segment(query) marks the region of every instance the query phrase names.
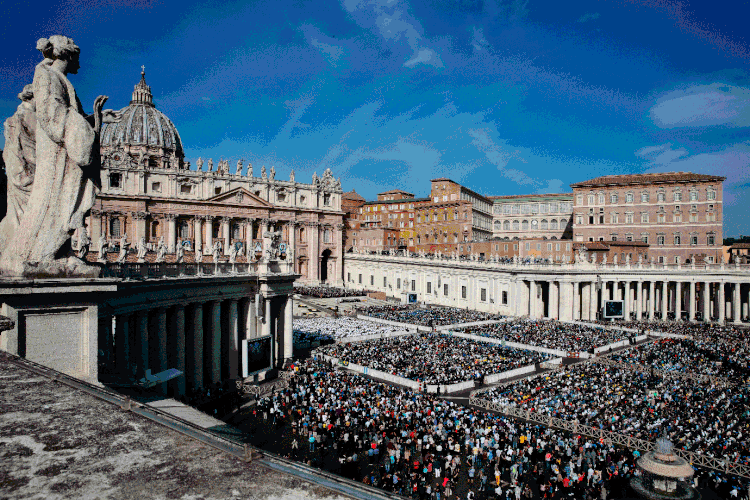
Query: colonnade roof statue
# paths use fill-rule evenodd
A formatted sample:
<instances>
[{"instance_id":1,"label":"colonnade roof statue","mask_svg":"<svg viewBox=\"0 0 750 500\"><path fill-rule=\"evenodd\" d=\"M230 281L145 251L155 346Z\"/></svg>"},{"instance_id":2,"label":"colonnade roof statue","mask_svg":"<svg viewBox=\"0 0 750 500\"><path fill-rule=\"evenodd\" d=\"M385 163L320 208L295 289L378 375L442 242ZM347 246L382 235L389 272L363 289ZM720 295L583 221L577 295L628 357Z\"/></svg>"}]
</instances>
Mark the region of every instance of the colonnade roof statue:
<instances>
[{"instance_id":1,"label":"colonnade roof statue","mask_svg":"<svg viewBox=\"0 0 750 500\"><path fill-rule=\"evenodd\" d=\"M15 114L6 121L6 142L11 146L8 153L3 155L9 174L8 197L12 201L0 228L0 273L4 275L33 277L52 276L98 276L98 268L86 265L76 257L69 257L67 252L73 232L83 225L83 218L91 208L100 186L100 158L98 144L102 122L119 118L118 112L101 110L108 96L96 97L93 115L86 115L67 74L78 73L80 48L68 37L55 35L38 40L37 48L45 58L36 66L32 86L21 94L22 102Z\"/></svg>"}]
</instances>

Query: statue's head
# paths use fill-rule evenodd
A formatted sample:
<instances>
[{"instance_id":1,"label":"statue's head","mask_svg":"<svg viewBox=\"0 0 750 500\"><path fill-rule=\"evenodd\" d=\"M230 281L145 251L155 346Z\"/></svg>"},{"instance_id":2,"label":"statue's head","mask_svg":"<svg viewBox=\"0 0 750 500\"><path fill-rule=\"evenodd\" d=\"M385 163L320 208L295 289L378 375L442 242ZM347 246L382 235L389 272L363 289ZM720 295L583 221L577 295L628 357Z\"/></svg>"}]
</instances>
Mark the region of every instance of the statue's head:
<instances>
[{"instance_id":1,"label":"statue's head","mask_svg":"<svg viewBox=\"0 0 750 500\"><path fill-rule=\"evenodd\" d=\"M18 94L18 97L21 101L26 102L30 102L32 101L34 96L33 91L33 84L29 84L25 85L21 93Z\"/></svg>"},{"instance_id":2,"label":"statue's head","mask_svg":"<svg viewBox=\"0 0 750 500\"><path fill-rule=\"evenodd\" d=\"M79 62L80 48L75 44L71 38L60 35L54 35L49 38L40 38L37 42L37 48L43 55L47 59L55 61L60 60L67 62L66 69L66 73L76 74L80 67Z\"/></svg>"}]
</instances>

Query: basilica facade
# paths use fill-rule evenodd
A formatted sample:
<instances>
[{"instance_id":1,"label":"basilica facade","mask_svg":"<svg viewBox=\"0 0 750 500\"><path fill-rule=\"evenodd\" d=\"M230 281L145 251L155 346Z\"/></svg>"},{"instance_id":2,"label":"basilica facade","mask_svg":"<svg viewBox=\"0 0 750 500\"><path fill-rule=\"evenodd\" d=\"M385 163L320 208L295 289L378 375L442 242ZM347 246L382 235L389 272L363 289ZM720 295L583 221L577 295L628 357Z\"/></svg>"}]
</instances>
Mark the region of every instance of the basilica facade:
<instances>
[{"instance_id":1,"label":"basilica facade","mask_svg":"<svg viewBox=\"0 0 750 500\"><path fill-rule=\"evenodd\" d=\"M155 105L143 71L140 82L135 86L130 104L121 110L119 119L102 127L101 136L102 182L101 191L87 221L88 234L93 250L105 241L111 250L125 241L133 248L143 241L153 251L160 243L168 248L166 262L174 261L178 245L182 246L185 261L211 262L218 247L221 261L227 259L233 246L238 254L237 261L252 260L259 254L265 230L280 231L287 248L286 257L293 259L295 272L306 282L340 283L342 274L342 248L343 214L341 207L342 185L327 168L321 177L314 173L310 183L297 182L292 170L284 180L277 178L275 167L261 167L260 172L255 172L251 163L244 167L241 160L232 165L226 160L198 159L195 169L185 160L182 141L175 125Z\"/></svg>"}]
</instances>

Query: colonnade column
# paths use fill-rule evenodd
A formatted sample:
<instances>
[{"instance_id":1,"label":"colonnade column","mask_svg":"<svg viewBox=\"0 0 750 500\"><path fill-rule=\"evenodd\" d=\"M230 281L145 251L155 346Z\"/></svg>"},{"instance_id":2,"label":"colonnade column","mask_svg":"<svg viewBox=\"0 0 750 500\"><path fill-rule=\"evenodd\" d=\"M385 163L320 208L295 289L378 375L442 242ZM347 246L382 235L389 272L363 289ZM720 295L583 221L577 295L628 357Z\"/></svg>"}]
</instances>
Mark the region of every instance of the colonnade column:
<instances>
[{"instance_id":1,"label":"colonnade column","mask_svg":"<svg viewBox=\"0 0 750 500\"><path fill-rule=\"evenodd\" d=\"M284 359L290 361L293 359L293 299L292 295L289 295L286 300L284 307Z\"/></svg>"},{"instance_id":2,"label":"colonnade column","mask_svg":"<svg viewBox=\"0 0 750 500\"><path fill-rule=\"evenodd\" d=\"M131 331L133 327L132 316L128 314L125 314L116 316L115 329L115 360L117 373L127 377L132 375L130 368L130 359L131 345L130 341Z\"/></svg>"},{"instance_id":3,"label":"colonnade column","mask_svg":"<svg viewBox=\"0 0 750 500\"><path fill-rule=\"evenodd\" d=\"M528 316L531 318L536 318L536 283L534 280L530 280L529 283L529 308L528 306L529 311Z\"/></svg>"},{"instance_id":4,"label":"colonnade column","mask_svg":"<svg viewBox=\"0 0 750 500\"><path fill-rule=\"evenodd\" d=\"M579 295L580 289L580 283L575 280L572 284L573 288L572 299L572 320L576 321L581 320L581 303Z\"/></svg>"},{"instance_id":5,"label":"colonnade column","mask_svg":"<svg viewBox=\"0 0 750 500\"><path fill-rule=\"evenodd\" d=\"M553 319L559 319L559 315L562 291L561 288L563 283L559 282L551 281L549 284L549 317Z\"/></svg>"},{"instance_id":6,"label":"colonnade column","mask_svg":"<svg viewBox=\"0 0 750 500\"><path fill-rule=\"evenodd\" d=\"M636 286L635 300L636 302L636 320L641 322L643 315L643 281L640 280L635 282Z\"/></svg>"},{"instance_id":7,"label":"colonnade column","mask_svg":"<svg viewBox=\"0 0 750 500\"><path fill-rule=\"evenodd\" d=\"M682 317L682 282L676 280L675 285L675 321L681 321Z\"/></svg>"},{"instance_id":8,"label":"colonnade column","mask_svg":"<svg viewBox=\"0 0 750 500\"><path fill-rule=\"evenodd\" d=\"M176 214L166 214L165 217L167 221L168 231L168 236L167 240L168 250L169 253L175 253L176 249Z\"/></svg>"},{"instance_id":9,"label":"colonnade column","mask_svg":"<svg viewBox=\"0 0 750 500\"><path fill-rule=\"evenodd\" d=\"M707 282L702 283L703 313L703 322L711 322L712 314L710 306L710 302L711 283Z\"/></svg>"},{"instance_id":10,"label":"colonnade column","mask_svg":"<svg viewBox=\"0 0 750 500\"><path fill-rule=\"evenodd\" d=\"M696 304L696 284L694 280L689 283L689 299L688 318L691 323L695 322Z\"/></svg>"},{"instance_id":11,"label":"colonnade column","mask_svg":"<svg viewBox=\"0 0 750 500\"><path fill-rule=\"evenodd\" d=\"M732 309L732 313L733 323L737 324L741 323L741 287L741 283L737 282L733 284L733 292Z\"/></svg>"},{"instance_id":12,"label":"colonnade column","mask_svg":"<svg viewBox=\"0 0 750 500\"><path fill-rule=\"evenodd\" d=\"M243 308L244 312L243 316L245 321L244 328L244 332L241 338L246 339L251 339L257 337L257 330L255 308L255 301L248 297L243 303Z\"/></svg>"},{"instance_id":13,"label":"colonnade column","mask_svg":"<svg viewBox=\"0 0 750 500\"><path fill-rule=\"evenodd\" d=\"M186 380L187 376L186 367L186 347L185 314L185 306L181 305L176 305L174 310L172 336L173 351L174 359L173 358L174 368L183 372L182 376L176 378L171 381L172 391L175 397L180 397L184 395L186 391Z\"/></svg>"},{"instance_id":14,"label":"colonnade column","mask_svg":"<svg viewBox=\"0 0 750 500\"><path fill-rule=\"evenodd\" d=\"M342 235L345 225L340 223L335 226L334 239L336 247L336 255L334 272L335 276L333 283L340 285L343 279L343 255L344 251Z\"/></svg>"},{"instance_id":15,"label":"colonnade column","mask_svg":"<svg viewBox=\"0 0 750 500\"><path fill-rule=\"evenodd\" d=\"M589 304L590 308L589 315L589 321L595 321L597 317L597 308L598 300L597 293L596 282L590 282L590 299Z\"/></svg>"},{"instance_id":16,"label":"colonnade column","mask_svg":"<svg viewBox=\"0 0 750 500\"><path fill-rule=\"evenodd\" d=\"M651 280L649 283L648 307L648 319L652 321L655 319L655 281Z\"/></svg>"},{"instance_id":17,"label":"colonnade column","mask_svg":"<svg viewBox=\"0 0 750 500\"><path fill-rule=\"evenodd\" d=\"M308 271L308 278L318 283L320 279L320 271L319 269L320 265L319 242L319 223L315 222L308 223L310 234L310 239L311 237Z\"/></svg>"},{"instance_id":18,"label":"colonnade column","mask_svg":"<svg viewBox=\"0 0 750 500\"><path fill-rule=\"evenodd\" d=\"M229 299L229 309L228 354L229 379L233 380L239 378L239 326L238 303L238 299Z\"/></svg>"},{"instance_id":19,"label":"colonnade column","mask_svg":"<svg viewBox=\"0 0 750 500\"><path fill-rule=\"evenodd\" d=\"M662 281L661 300L661 312L662 320L666 321L668 312L668 281Z\"/></svg>"},{"instance_id":20,"label":"colonnade column","mask_svg":"<svg viewBox=\"0 0 750 500\"><path fill-rule=\"evenodd\" d=\"M195 216L194 221L194 248L196 255L202 255L202 244L203 240L202 235L203 228L202 219L200 216Z\"/></svg>"},{"instance_id":21,"label":"colonnade column","mask_svg":"<svg viewBox=\"0 0 750 500\"><path fill-rule=\"evenodd\" d=\"M136 378L142 378L145 376L145 372L149 367L148 359L149 353L148 311L140 311L136 313L136 325L134 339L134 346L133 350L136 367Z\"/></svg>"},{"instance_id":22,"label":"colonnade column","mask_svg":"<svg viewBox=\"0 0 750 500\"><path fill-rule=\"evenodd\" d=\"M724 283L719 281L718 285L718 301L719 305L718 310L718 321L720 325L724 325L725 323L726 304Z\"/></svg>"},{"instance_id":23,"label":"colonnade column","mask_svg":"<svg viewBox=\"0 0 750 500\"><path fill-rule=\"evenodd\" d=\"M221 379L221 303L217 300L209 301L210 327L208 342L206 343L207 350L204 355L206 362L206 370L211 383L218 383Z\"/></svg>"},{"instance_id":24,"label":"colonnade column","mask_svg":"<svg viewBox=\"0 0 750 500\"><path fill-rule=\"evenodd\" d=\"M90 213L89 235L92 242L92 247L98 244L99 239L102 232L102 211L92 209Z\"/></svg>"},{"instance_id":25,"label":"colonnade column","mask_svg":"<svg viewBox=\"0 0 750 500\"><path fill-rule=\"evenodd\" d=\"M631 317L630 312L631 314L631 306L630 281L625 280L623 283L624 316L626 321L630 321Z\"/></svg>"},{"instance_id":26,"label":"colonnade column","mask_svg":"<svg viewBox=\"0 0 750 500\"><path fill-rule=\"evenodd\" d=\"M245 242L246 249L246 255L248 258L248 262L254 253L253 242L253 229L254 219L249 218L245 220L245 235L246 243Z\"/></svg>"},{"instance_id":27,"label":"colonnade column","mask_svg":"<svg viewBox=\"0 0 750 500\"><path fill-rule=\"evenodd\" d=\"M200 302L192 305L192 327L189 332L188 347L191 354L187 359L187 383L190 390L194 391L198 391L202 389L204 385L204 343L203 320L203 306Z\"/></svg>"},{"instance_id":28,"label":"colonnade column","mask_svg":"<svg viewBox=\"0 0 750 500\"><path fill-rule=\"evenodd\" d=\"M156 351L155 356L155 365L152 369L152 375L161 372L167 369L167 321L166 308L160 307L156 309L156 330L155 334L156 346L153 347ZM159 393L165 395L167 394L167 383L165 382L155 386Z\"/></svg>"}]
</instances>

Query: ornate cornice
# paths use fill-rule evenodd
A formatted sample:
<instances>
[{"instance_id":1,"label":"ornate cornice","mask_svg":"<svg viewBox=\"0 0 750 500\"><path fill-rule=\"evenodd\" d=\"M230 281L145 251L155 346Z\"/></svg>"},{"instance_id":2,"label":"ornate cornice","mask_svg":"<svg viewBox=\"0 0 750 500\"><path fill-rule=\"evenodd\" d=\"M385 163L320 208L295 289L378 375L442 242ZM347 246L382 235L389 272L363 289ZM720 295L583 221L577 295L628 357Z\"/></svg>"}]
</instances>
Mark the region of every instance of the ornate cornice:
<instances>
[{"instance_id":1,"label":"ornate cornice","mask_svg":"<svg viewBox=\"0 0 750 500\"><path fill-rule=\"evenodd\" d=\"M143 211L139 211L137 212L131 212L131 216L132 216L134 220L146 220L151 214L148 212Z\"/></svg>"}]
</instances>

